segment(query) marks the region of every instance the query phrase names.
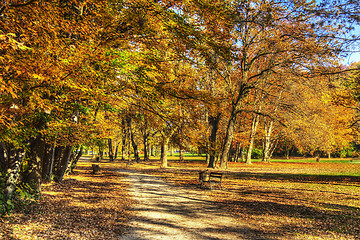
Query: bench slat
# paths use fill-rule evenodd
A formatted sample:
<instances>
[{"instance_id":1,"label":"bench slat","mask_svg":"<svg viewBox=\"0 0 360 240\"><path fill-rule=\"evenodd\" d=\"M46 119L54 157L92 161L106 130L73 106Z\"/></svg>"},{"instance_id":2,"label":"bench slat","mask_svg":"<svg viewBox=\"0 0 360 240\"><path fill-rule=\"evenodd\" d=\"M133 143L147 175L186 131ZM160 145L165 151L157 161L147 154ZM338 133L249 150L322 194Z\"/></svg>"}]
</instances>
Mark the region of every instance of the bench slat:
<instances>
[{"instance_id":1,"label":"bench slat","mask_svg":"<svg viewBox=\"0 0 360 240\"><path fill-rule=\"evenodd\" d=\"M209 183L210 188L212 191L212 186L214 185L218 185L222 190L221 181L222 183L222 178L224 174L225 173L218 173L214 172L202 171L203 172L199 172L199 183L201 188L203 188L205 185L205 183Z\"/></svg>"}]
</instances>

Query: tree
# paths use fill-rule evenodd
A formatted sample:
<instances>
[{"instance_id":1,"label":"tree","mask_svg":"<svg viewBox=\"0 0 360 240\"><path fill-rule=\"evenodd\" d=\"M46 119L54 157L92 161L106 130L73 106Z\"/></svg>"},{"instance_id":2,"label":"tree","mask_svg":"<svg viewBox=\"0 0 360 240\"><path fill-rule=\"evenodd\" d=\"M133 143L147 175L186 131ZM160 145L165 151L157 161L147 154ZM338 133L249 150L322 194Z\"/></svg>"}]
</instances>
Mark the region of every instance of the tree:
<instances>
[{"instance_id":1,"label":"tree","mask_svg":"<svg viewBox=\"0 0 360 240\"><path fill-rule=\"evenodd\" d=\"M23 157L21 153L26 149L30 149L30 166L27 176L29 181L34 180L37 189L40 175L49 178L49 174L54 173L56 179L61 180L68 166L73 147L86 139L92 134L92 126L97 127L99 134L102 130L98 111L106 111L109 105L115 108L124 103L124 89L118 80L119 63L115 69L119 54L112 54L111 47L125 50L129 49L127 38L143 31L141 18L131 11L137 8L137 4L117 3L110 1L57 1L53 2L41 1L14 2L3 1L0 8L1 16L0 43L2 47L0 86L2 93L0 97L0 107L1 141L6 149L2 150L2 166L13 169L14 173L10 179L13 187L16 183ZM14 155L15 162L5 160L5 151ZM122 51L123 63L130 58L127 51ZM39 147L39 142L46 142L46 149ZM129 72L124 63L122 70ZM17 153L10 149L19 149ZM121 20L117 17L122 14Z\"/></svg>"},{"instance_id":2,"label":"tree","mask_svg":"<svg viewBox=\"0 0 360 240\"><path fill-rule=\"evenodd\" d=\"M352 140L351 120L354 113L343 107L334 105L332 101L334 95L337 91L339 85L335 81L328 78L318 77L316 84L313 84L311 90L306 86L295 85L293 90L298 92L301 104L297 104L297 114L287 115L286 127L284 134L287 138L292 140L297 148L303 153L308 153L319 158L322 153L329 155L340 150L350 144Z\"/></svg>"},{"instance_id":3,"label":"tree","mask_svg":"<svg viewBox=\"0 0 360 240\"><path fill-rule=\"evenodd\" d=\"M236 43L233 52L235 58L234 65L235 69L230 77L228 88L232 90L229 95L231 104L226 135L223 145L220 165L225 168L228 157L228 154L233 136L236 118L240 112L245 110L244 105L246 99L252 91L260 90L259 87L267 74L273 72L282 72L286 69L289 74L313 74L314 66L318 66L322 62L327 62L333 58L337 49L337 45L329 38L321 37L320 29L314 30L311 23L316 16L309 13L308 9L316 6L303 2L297 2L293 5L291 2L263 1L259 2L255 1L242 1L234 3L233 22L234 29L233 34L233 38ZM326 27L328 32L333 31L331 28ZM281 77L278 82L281 86Z\"/></svg>"}]
</instances>

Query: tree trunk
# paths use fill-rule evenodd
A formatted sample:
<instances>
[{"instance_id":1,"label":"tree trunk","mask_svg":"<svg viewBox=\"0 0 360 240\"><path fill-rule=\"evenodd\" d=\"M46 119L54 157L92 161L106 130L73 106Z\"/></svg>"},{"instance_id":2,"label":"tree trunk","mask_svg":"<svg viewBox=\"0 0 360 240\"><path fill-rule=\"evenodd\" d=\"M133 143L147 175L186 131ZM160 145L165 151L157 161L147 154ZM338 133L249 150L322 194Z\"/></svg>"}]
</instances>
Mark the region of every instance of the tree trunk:
<instances>
[{"instance_id":1,"label":"tree trunk","mask_svg":"<svg viewBox=\"0 0 360 240\"><path fill-rule=\"evenodd\" d=\"M248 148L246 162L247 164L251 164L252 163L251 160L252 151L254 143L256 133L258 124L259 122L259 115L255 114L254 113L253 117L251 130L249 146Z\"/></svg>"},{"instance_id":2,"label":"tree trunk","mask_svg":"<svg viewBox=\"0 0 360 240\"><path fill-rule=\"evenodd\" d=\"M124 162L126 158L125 154L126 150L126 138L127 137L123 136L122 143L121 153L122 157L121 157Z\"/></svg>"},{"instance_id":3,"label":"tree trunk","mask_svg":"<svg viewBox=\"0 0 360 240\"><path fill-rule=\"evenodd\" d=\"M130 138L131 138L129 134L129 140L127 144L127 152L128 162L131 163L132 162L131 153L132 155L131 150L131 146L132 148Z\"/></svg>"},{"instance_id":4,"label":"tree trunk","mask_svg":"<svg viewBox=\"0 0 360 240\"><path fill-rule=\"evenodd\" d=\"M51 170L53 175L54 174L58 171L58 168L60 168L62 155L65 148L64 146L56 146L53 155L53 167L49 170Z\"/></svg>"},{"instance_id":5,"label":"tree trunk","mask_svg":"<svg viewBox=\"0 0 360 240\"><path fill-rule=\"evenodd\" d=\"M228 125L226 130L226 134L223 147L221 156L220 161L220 168L223 169L227 168L227 164L229 156L230 148L232 143L235 127L236 117L236 113L232 113L231 117L230 117Z\"/></svg>"},{"instance_id":6,"label":"tree trunk","mask_svg":"<svg viewBox=\"0 0 360 240\"><path fill-rule=\"evenodd\" d=\"M66 175L70 174L71 170L71 167L73 163L75 160L77 154L75 153L78 150L75 150L75 152L74 151L71 152L68 162L65 172L64 176L65 175Z\"/></svg>"},{"instance_id":7,"label":"tree trunk","mask_svg":"<svg viewBox=\"0 0 360 240\"><path fill-rule=\"evenodd\" d=\"M31 140L29 149L28 158L28 168L24 174L24 182L27 182L30 186L30 187L36 191L40 191L42 175L42 163L45 153L45 147L46 145L44 141L41 136L38 136Z\"/></svg>"},{"instance_id":8,"label":"tree trunk","mask_svg":"<svg viewBox=\"0 0 360 240\"><path fill-rule=\"evenodd\" d=\"M265 133L263 145L263 157L262 161L265 162L269 162L271 155L272 150L271 147L271 135L274 121L272 120L268 123L266 119L266 117L264 117L264 133Z\"/></svg>"},{"instance_id":9,"label":"tree trunk","mask_svg":"<svg viewBox=\"0 0 360 240\"><path fill-rule=\"evenodd\" d=\"M144 152L144 161L148 161L149 160L148 145L148 138L147 134L144 134L143 136Z\"/></svg>"},{"instance_id":10,"label":"tree trunk","mask_svg":"<svg viewBox=\"0 0 360 240\"><path fill-rule=\"evenodd\" d=\"M270 148L271 150L270 149L269 159L271 159L274 152L276 148L279 141L279 140L274 141L276 142L272 141Z\"/></svg>"},{"instance_id":11,"label":"tree trunk","mask_svg":"<svg viewBox=\"0 0 360 240\"><path fill-rule=\"evenodd\" d=\"M209 156L210 154L209 162L207 167L210 168L215 168L215 161L217 154L218 156L217 147L217 143L216 143L218 127L219 127L219 123L221 118L221 113L219 113L214 117L209 115L209 124L211 128L211 134L209 140L210 144L209 145Z\"/></svg>"},{"instance_id":12,"label":"tree trunk","mask_svg":"<svg viewBox=\"0 0 360 240\"><path fill-rule=\"evenodd\" d=\"M170 148L170 156L174 156L174 149L172 145Z\"/></svg>"},{"instance_id":13,"label":"tree trunk","mask_svg":"<svg viewBox=\"0 0 360 240\"><path fill-rule=\"evenodd\" d=\"M151 150L151 156L154 157L155 155L155 149L154 145L151 145L150 152Z\"/></svg>"},{"instance_id":14,"label":"tree trunk","mask_svg":"<svg viewBox=\"0 0 360 240\"><path fill-rule=\"evenodd\" d=\"M239 157L241 152L241 145L240 141L237 145L235 154L235 158L234 161L237 162L238 162Z\"/></svg>"},{"instance_id":15,"label":"tree trunk","mask_svg":"<svg viewBox=\"0 0 360 240\"><path fill-rule=\"evenodd\" d=\"M140 161L139 153L138 149L138 145L136 143L134 139L134 136L131 130L131 140L134 153L134 157L136 162L139 163Z\"/></svg>"},{"instance_id":16,"label":"tree trunk","mask_svg":"<svg viewBox=\"0 0 360 240\"><path fill-rule=\"evenodd\" d=\"M183 150L181 146L179 148L179 158L180 162L184 162L184 159Z\"/></svg>"},{"instance_id":17,"label":"tree trunk","mask_svg":"<svg viewBox=\"0 0 360 240\"><path fill-rule=\"evenodd\" d=\"M108 146L109 152L108 150L109 154L108 153L109 157L110 162L113 162L114 160L114 156L113 147L112 140L110 137L108 140Z\"/></svg>"},{"instance_id":18,"label":"tree trunk","mask_svg":"<svg viewBox=\"0 0 360 240\"><path fill-rule=\"evenodd\" d=\"M65 174L66 170L68 166L72 151L72 146L67 146L63 148L61 155L60 160L58 164L59 164L56 171L54 175L54 179L57 183L58 182L62 181Z\"/></svg>"},{"instance_id":19,"label":"tree trunk","mask_svg":"<svg viewBox=\"0 0 360 240\"><path fill-rule=\"evenodd\" d=\"M17 181L19 177L21 164L23 160L25 157L25 151L22 149L16 149L12 147L8 149L8 153L9 167L8 170L7 168L8 174L6 182L6 186L4 192L5 199L5 203L13 197L14 192L16 188Z\"/></svg>"},{"instance_id":20,"label":"tree trunk","mask_svg":"<svg viewBox=\"0 0 360 240\"><path fill-rule=\"evenodd\" d=\"M104 154L102 147L99 146L99 160L103 160Z\"/></svg>"},{"instance_id":21,"label":"tree trunk","mask_svg":"<svg viewBox=\"0 0 360 240\"><path fill-rule=\"evenodd\" d=\"M114 160L118 159L117 158L118 153L119 141L116 145L115 149Z\"/></svg>"},{"instance_id":22,"label":"tree trunk","mask_svg":"<svg viewBox=\"0 0 360 240\"><path fill-rule=\"evenodd\" d=\"M52 166L53 158L54 147L52 145L48 144L46 144L45 147L44 155L42 161L42 181L45 182L50 182L51 180L51 174L50 174Z\"/></svg>"},{"instance_id":23,"label":"tree trunk","mask_svg":"<svg viewBox=\"0 0 360 240\"><path fill-rule=\"evenodd\" d=\"M160 160L162 161L164 157L164 148L163 143L160 147Z\"/></svg>"},{"instance_id":24,"label":"tree trunk","mask_svg":"<svg viewBox=\"0 0 360 240\"><path fill-rule=\"evenodd\" d=\"M245 148L243 145L241 148L241 162L245 162L246 161L245 156Z\"/></svg>"},{"instance_id":25,"label":"tree trunk","mask_svg":"<svg viewBox=\"0 0 360 240\"><path fill-rule=\"evenodd\" d=\"M162 146L162 159L161 168L166 168L168 167L167 156L168 149L168 145L170 138L165 138L167 139L164 139Z\"/></svg>"},{"instance_id":26,"label":"tree trunk","mask_svg":"<svg viewBox=\"0 0 360 240\"><path fill-rule=\"evenodd\" d=\"M0 142L0 172L5 172L8 168L8 154L6 152L6 147L4 143Z\"/></svg>"},{"instance_id":27,"label":"tree trunk","mask_svg":"<svg viewBox=\"0 0 360 240\"><path fill-rule=\"evenodd\" d=\"M140 161L138 147L137 142L136 144L134 133L132 127L132 120L129 116L127 119L129 138L131 142L132 148L133 146L134 157L136 162L139 163Z\"/></svg>"},{"instance_id":28,"label":"tree trunk","mask_svg":"<svg viewBox=\"0 0 360 240\"><path fill-rule=\"evenodd\" d=\"M78 149L77 153L76 153L71 162L69 165L69 173L73 173L73 171L76 166L78 161L81 157L83 154L83 146L80 146L80 149Z\"/></svg>"}]
</instances>

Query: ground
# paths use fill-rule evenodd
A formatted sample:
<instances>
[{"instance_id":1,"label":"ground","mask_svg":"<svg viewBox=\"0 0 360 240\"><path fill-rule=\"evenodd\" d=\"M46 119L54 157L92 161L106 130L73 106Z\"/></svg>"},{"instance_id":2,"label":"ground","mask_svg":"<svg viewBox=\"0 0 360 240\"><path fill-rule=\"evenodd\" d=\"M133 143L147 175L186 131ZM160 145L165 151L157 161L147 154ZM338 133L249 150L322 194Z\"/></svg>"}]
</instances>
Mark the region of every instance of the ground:
<instances>
[{"instance_id":1,"label":"ground","mask_svg":"<svg viewBox=\"0 0 360 240\"><path fill-rule=\"evenodd\" d=\"M95 175L91 173L91 167L89 163L80 163L74 174L65 177L64 181L60 183L43 184L41 198L36 202L28 200L26 204L18 205L11 215L0 217L0 239L65 239L117 239L121 235L125 228L125 224L131 217L129 210L133 201L127 193L127 187L122 180L121 174L111 171L102 171L101 174Z\"/></svg>"},{"instance_id":2,"label":"ground","mask_svg":"<svg viewBox=\"0 0 360 240\"><path fill-rule=\"evenodd\" d=\"M138 200L133 209L136 217L130 222L128 231L120 238L125 240L140 239L223 239L270 239L260 236L263 234L248 224L238 222L227 212L218 208L217 203L208 196L200 189L180 187L164 181L161 178L132 171L120 171L125 174L127 180L132 188L133 197Z\"/></svg>"},{"instance_id":3,"label":"ground","mask_svg":"<svg viewBox=\"0 0 360 240\"><path fill-rule=\"evenodd\" d=\"M159 169L159 162L155 161L131 165L121 162L100 162L101 172L95 175L91 173L91 166L94 162L86 160L79 163L74 174L66 177L64 182L44 185L41 200L31 205L20 205L11 216L0 217L0 239L180 239L245 239L359 239L360 233L360 164L326 163L279 163L265 164L257 163L250 165L229 163L230 170L225 171L224 190L205 190L198 187L198 172L206 167L200 162L182 162L170 161L169 169Z\"/></svg>"}]
</instances>

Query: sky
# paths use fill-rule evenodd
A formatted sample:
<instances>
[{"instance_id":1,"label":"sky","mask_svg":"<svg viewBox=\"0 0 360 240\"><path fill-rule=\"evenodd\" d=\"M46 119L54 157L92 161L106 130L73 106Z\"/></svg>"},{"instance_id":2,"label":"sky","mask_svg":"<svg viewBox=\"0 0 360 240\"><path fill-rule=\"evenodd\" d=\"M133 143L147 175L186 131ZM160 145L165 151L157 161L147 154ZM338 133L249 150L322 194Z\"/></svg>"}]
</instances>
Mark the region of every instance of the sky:
<instances>
[{"instance_id":1,"label":"sky","mask_svg":"<svg viewBox=\"0 0 360 240\"><path fill-rule=\"evenodd\" d=\"M345 59L344 58L344 63L347 65L352 63L355 62L359 62L360 60L360 53L354 53L352 54L348 57Z\"/></svg>"}]
</instances>

